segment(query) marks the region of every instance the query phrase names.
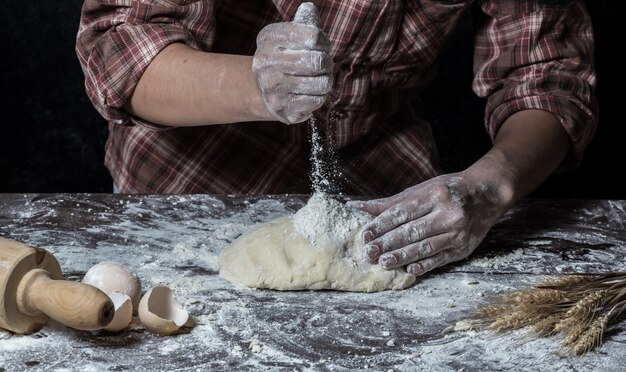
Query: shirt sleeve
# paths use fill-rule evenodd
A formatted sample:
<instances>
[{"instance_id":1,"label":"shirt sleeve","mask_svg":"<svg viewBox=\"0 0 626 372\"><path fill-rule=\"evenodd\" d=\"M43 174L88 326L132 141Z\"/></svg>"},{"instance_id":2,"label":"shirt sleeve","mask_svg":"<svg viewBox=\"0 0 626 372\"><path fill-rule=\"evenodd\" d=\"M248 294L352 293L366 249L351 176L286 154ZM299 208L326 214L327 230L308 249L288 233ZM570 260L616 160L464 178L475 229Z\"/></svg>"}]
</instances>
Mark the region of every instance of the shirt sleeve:
<instances>
[{"instance_id":1,"label":"shirt sleeve","mask_svg":"<svg viewBox=\"0 0 626 372\"><path fill-rule=\"evenodd\" d=\"M485 0L480 3L485 16L478 24L475 47L473 89L479 96L487 98L485 125L493 141L502 123L512 114L523 109L541 109L552 113L557 117L570 138L570 151L558 171L575 169L580 163L584 150L593 137L597 126L598 109L595 94L596 77L593 62L593 33L590 18L583 2L575 1L565 7L550 7L537 5L534 0Z\"/></svg>"},{"instance_id":2,"label":"shirt sleeve","mask_svg":"<svg viewBox=\"0 0 626 372\"><path fill-rule=\"evenodd\" d=\"M196 49L209 49L213 42L215 32L214 9L212 0L85 0L82 9L80 23L76 43L76 52L85 76L86 93L97 110L106 120L115 124L126 125L138 124L154 128L160 127L128 114L123 108L131 97L140 78L147 67L156 55L167 46L176 42L182 42Z\"/></svg>"}]
</instances>

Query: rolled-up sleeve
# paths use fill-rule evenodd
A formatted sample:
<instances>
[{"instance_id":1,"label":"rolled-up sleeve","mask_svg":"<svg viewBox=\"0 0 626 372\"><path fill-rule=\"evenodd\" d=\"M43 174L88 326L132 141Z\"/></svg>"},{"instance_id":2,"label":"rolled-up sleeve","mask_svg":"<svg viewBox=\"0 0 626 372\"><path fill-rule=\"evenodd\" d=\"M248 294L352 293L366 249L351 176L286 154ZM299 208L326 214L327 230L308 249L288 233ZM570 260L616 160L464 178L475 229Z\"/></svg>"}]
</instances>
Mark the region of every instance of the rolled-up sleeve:
<instances>
[{"instance_id":1,"label":"rolled-up sleeve","mask_svg":"<svg viewBox=\"0 0 626 372\"><path fill-rule=\"evenodd\" d=\"M196 49L209 50L213 42L215 31L214 11L213 0L86 0L83 5L76 43L76 52L85 76L86 92L98 112L108 121L119 125L142 124L148 126L153 125L127 113L124 109L144 71L156 55L167 46L176 42L184 43Z\"/></svg>"},{"instance_id":2,"label":"rolled-up sleeve","mask_svg":"<svg viewBox=\"0 0 626 372\"><path fill-rule=\"evenodd\" d=\"M480 3L485 17L478 22L475 52L473 89L479 96L487 98L485 124L490 137L494 139L500 127L507 118L515 112L527 109L538 109L550 112L556 116L569 136L571 145L569 153L559 170L571 170L579 165L584 151L594 135L597 126L598 108L594 92L596 81L593 59L594 50L592 25L583 1L575 1L564 7L547 7L538 5L533 0L487 0Z\"/></svg>"}]
</instances>

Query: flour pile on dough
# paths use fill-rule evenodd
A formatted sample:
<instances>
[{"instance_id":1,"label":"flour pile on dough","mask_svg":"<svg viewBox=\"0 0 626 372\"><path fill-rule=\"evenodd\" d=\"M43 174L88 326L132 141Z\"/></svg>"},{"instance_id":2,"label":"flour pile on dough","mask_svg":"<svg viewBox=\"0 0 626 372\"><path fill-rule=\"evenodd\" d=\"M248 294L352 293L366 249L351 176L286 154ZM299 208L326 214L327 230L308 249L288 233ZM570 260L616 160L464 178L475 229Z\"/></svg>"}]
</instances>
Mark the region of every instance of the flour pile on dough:
<instances>
[{"instance_id":1,"label":"flour pile on dough","mask_svg":"<svg viewBox=\"0 0 626 372\"><path fill-rule=\"evenodd\" d=\"M403 289L414 283L415 277L402 269L386 271L377 264L371 264L365 259L362 242L357 231L372 218L368 214L349 208L322 193L316 193L310 199L307 204L294 215L280 218L254 227L233 242L219 257L220 275L232 282L250 287L283 290L320 290L325 289L370 292L391 289Z\"/></svg>"}]
</instances>

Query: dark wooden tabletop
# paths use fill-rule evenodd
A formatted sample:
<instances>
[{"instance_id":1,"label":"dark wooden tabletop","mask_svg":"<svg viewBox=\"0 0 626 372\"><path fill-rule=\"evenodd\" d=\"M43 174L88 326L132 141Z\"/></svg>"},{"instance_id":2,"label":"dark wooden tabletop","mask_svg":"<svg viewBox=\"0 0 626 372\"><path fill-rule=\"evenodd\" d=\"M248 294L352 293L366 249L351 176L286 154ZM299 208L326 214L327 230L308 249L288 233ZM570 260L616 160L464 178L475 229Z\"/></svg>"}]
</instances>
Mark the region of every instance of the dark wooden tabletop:
<instances>
[{"instance_id":1,"label":"dark wooden tabletop","mask_svg":"<svg viewBox=\"0 0 626 372\"><path fill-rule=\"evenodd\" d=\"M103 194L65 194L43 195L0 194L0 235L49 250L57 257L68 280L79 280L92 265L104 261L116 261L129 267L142 281L143 291L160 284L169 286L193 318L178 336L151 335L136 319L127 330L117 333L76 331L51 322L33 334L20 336L0 330L0 371L31 370L329 370L484 371L516 370L545 371L621 371L626 363L626 328L621 322L610 329L601 348L581 358L559 354L557 338L533 339L524 330L502 335L474 330L447 332L449 328L496 295L529 286L545 277L575 273L626 270L626 200L526 200L502 218L471 258L433 272L408 289L367 294L326 291L281 292L237 287L219 277L216 257L234 239L255 224L293 213L305 203L307 196L234 197L201 195L177 196L134 196Z\"/></svg>"}]
</instances>

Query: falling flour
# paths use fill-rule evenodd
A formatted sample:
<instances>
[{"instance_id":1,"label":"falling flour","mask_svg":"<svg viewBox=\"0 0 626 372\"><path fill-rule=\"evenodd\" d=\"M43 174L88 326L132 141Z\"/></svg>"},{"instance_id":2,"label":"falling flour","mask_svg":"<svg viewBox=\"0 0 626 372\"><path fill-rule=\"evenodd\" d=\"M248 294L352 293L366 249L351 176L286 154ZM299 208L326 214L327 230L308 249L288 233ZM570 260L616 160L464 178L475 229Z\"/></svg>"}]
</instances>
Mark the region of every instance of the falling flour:
<instances>
[{"instance_id":1,"label":"falling flour","mask_svg":"<svg viewBox=\"0 0 626 372\"><path fill-rule=\"evenodd\" d=\"M327 131L332 129L331 125L327 125L325 130L320 125L321 120L313 117L309 121L311 153L310 155L311 167L310 179L315 193L322 193L331 194L339 192L338 181L339 175L337 158L332 141L332 136L328 135Z\"/></svg>"},{"instance_id":2,"label":"falling flour","mask_svg":"<svg viewBox=\"0 0 626 372\"><path fill-rule=\"evenodd\" d=\"M316 119L310 121L311 129L311 155L312 169L311 178L314 192L306 204L294 214L257 225L238 238L223 251L219 259L220 275L233 283L250 287L283 290L329 290L375 292L391 289L405 289L415 282L415 277L403 269L385 270L378 264L370 262L366 256L360 230L372 217L367 213L348 207L330 194L334 187L337 172L329 136L320 136ZM322 137L327 139L325 149L321 141Z\"/></svg>"},{"instance_id":3,"label":"falling flour","mask_svg":"<svg viewBox=\"0 0 626 372\"><path fill-rule=\"evenodd\" d=\"M356 230L373 218L364 212L348 207L344 204L332 198L327 194L321 192L317 192L311 196L306 205L294 214L293 221L296 233L304 237L311 247L317 247L320 240L328 238L334 245L343 246L346 242L347 238Z\"/></svg>"},{"instance_id":4,"label":"falling flour","mask_svg":"<svg viewBox=\"0 0 626 372\"><path fill-rule=\"evenodd\" d=\"M344 246L346 242L355 231L373 218L368 214L349 207L335 199L331 194L339 189L337 183L339 176L337 158L331 141L332 137L325 134L320 125L322 121L314 116L309 120L311 152L310 156L311 168L310 178L314 192L306 205L293 216L293 223L296 233L304 237L311 247L317 247L321 240L329 240L333 245ZM326 131L332 127L327 124Z\"/></svg>"}]
</instances>

